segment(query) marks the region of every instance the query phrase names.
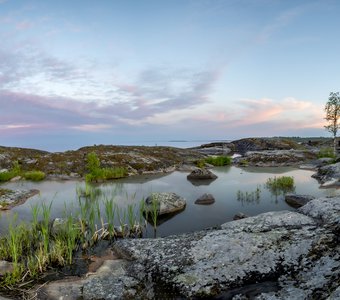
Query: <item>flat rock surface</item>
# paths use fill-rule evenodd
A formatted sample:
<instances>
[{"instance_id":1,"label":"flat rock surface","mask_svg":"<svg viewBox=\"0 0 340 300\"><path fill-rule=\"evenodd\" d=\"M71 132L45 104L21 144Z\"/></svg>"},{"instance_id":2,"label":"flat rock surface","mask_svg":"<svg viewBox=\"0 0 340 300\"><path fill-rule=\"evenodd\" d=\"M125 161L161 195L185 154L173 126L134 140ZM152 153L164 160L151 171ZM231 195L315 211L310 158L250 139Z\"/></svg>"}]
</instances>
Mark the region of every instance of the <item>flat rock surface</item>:
<instances>
[{"instance_id":1,"label":"flat rock surface","mask_svg":"<svg viewBox=\"0 0 340 300\"><path fill-rule=\"evenodd\" d=\"M15 206L17 206L24 203L27 199L39 193L39 190L34 189L30 190L13 190L1 189L0 198L0 210L4 210L9 209Z\"/></svg>"},{"instance_id":2,"label":"flat rock surface","mask_svg":"<svg viewBox=\"0 0 340 300\"><path fill-rule=\"evenodd\" d=\"M275 281L277 285L272 291L257 292L265 299L302 299L327 298L338 288L340 280L340 260L337 225L340 217L339 197L312 200L298 212L287 211L266 213L256 216L223 224L220 229L204 231L165 238L133 240L122 240L115 243L114 248L121 256L131 261L130 270L140 279L151 278L150 289L152 289L152 278L156 278L164 284L173 288L179 297L217 297L228 291L236 289L241 296L248 285L257 282L259 287L262 282Z\"/></svg>"}]
</instances>

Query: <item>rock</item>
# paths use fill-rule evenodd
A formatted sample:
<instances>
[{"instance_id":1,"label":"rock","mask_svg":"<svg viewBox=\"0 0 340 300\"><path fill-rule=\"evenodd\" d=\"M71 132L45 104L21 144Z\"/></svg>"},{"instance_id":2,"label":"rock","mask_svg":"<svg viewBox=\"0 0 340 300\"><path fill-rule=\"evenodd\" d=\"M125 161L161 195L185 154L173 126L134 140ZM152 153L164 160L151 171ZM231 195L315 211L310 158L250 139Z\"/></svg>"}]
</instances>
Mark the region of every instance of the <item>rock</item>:
<instances>
[{"instance_id":1,"label":"rock","mask_svg":"<svg viewBox=\"0 0 340 300\"><path fill-rule=\"evenodd\" d=\"M320 183L326 183L326 182L338 180L340 177L340 162L333 164L324 166L319 168L317 172L318 173L313 174L312 177L317 179Z\"/></svg>"},{"instance_id":2,"label":"rock","mask_svg":"<svg viewBox=\"0 0 340 300\"><path fill-rule=\"evenodd\" d=\"M23 178L20 176L16 176L12 178L11 177L10 182L15 182L20 180Z\"/></svg>"},{"instance_id":3,"label":"rock","mask_svg":"<svg viewBox=\"0 0 340 300\"><path fill-rule=\"evenodd\" d=\"M198 198L195 202L195 204L202 205L209 205L214 203L215 201L215 197L214 199L213 195L205 193L206 194L204 194Z\"/></svg>"},{"instance_id":4,"label":"rock","mask_svg":"<svg viewBox=\"0 0 340 300\"><path fill-rule=\"evenodd\" d=\"M126 275L127 262L120 260L106 260L100 268L96 272L88 273L86 277L81 279L73 277L49 283L37 291L37 299L45 300L52 299L74 300L79 299L89 300L92 299L132 299L136 297L151 299L144 297L143 293L137 293L138 289L137 282L134 278Z\"/></svg>"},{"instance_id":5,"label":"rock","mask_svg":"<svg viewBox=\"0 0 340 300\"><path fill-rule=\"evenodd\" d=\"M0 261L0 276L2 276L7 272L11 272L13 269L13 263L7 261L1 260Z\"/></svg>"},{"instance_id":6,"label":"rock","mask_svg":"<svg viewBox=\"0 0 340 300\"><path fill-rule=\"evenodd\" d=\"M315 198L314 196L308 195L289 194L286 194L285 197L285 201L291 206L296 208L304 205Z\"/></svg>"},{"instance_id":7,"label":"rock","mask_svg":"<svg viewBox=\"0 0 340 300\"><path fill-rule=\"evenodd\" d=\"M168 193L164 192L162 193L153 193L148 197L147 197L145 201L146 205L147 205L146 208L150 213L153 209L153 202L157 203L157 209L158 215L162 216L161 215L174 213L180 211L184 209L186 205L186 203L185 199L181 197L174 193Z\"/></svg>"},{"instance_id":8,"label":"rock","mask_svg":"<svg viewBox=\"0 0 340 300\"><path fill-rule=\"evenodd\" d=\"M220 228L157 239L120 240L115 242L113 248L121 257L130 261L126 266L126 275L133 277L149 290L143 294L153 296L148 298L162 298L159 294L159 286L166 286L173 298L205 298L222 297L227 294L237 295L238 299L245 299L250 285L254 285L254 299L325 299L338 292L340 277L340 244L338 240L340 216L340 197L336 198L323 198L311 200L297 212L287 211L271 212L223 224ZM274 283L265 289L261 287L269 281Z\"/></svg>"},{"instance_id":9,"label":"rock","mask_svg":"<svg viewBox=\"0 0 340 300\"><path fill-rule=\"evenodd\" d=\"M202 168L198 168L194 170L187 176L187 179L192 180L213 180L217 178L217 176L210 171L210 170Z\"/></svg>"},{"instance_id":10,"label":"rock","mask_svg":"<svg viewBox=\"0 0 340 300\"><path fill-rule=\"evenodd\" d=\"M6 190L6 192L5 193L0 195L0 203L3 203L1 208L0 209L10 209L16 206L23 204L29 198L39 193L39 190L33 189L31 190Z\"/></svg>"},{"instance_id":11,"label":"rock","mask_svg":"<svg viewBox=\"0 0 340 300\"><path fill-rule=\"evenodd\" d=\"M240 212L236 214L235 214L233 218L233 220L238 220L246 218L250 217L249 216L241 212Z\"/></svg>"},{"instance_id":12,"label":"rock","mask_svg":"<svg viewBox=\"0 0 340 300\"><path fill-rule=\"evenodd\" d=\"M327 188L330 187L335 187L340 185L339 179L331 178L331 179L321 184L321 187Z\"/></svg>"},{"instance_id":13,"label":"rock","mask_svg":"<svg viewBox=\"0 0 340 300\"><path fill-rule=\"evenodd\" d=\"M8 169L2 169L1 168L0 173L3 173L8 172Z\"/></svg>"},{"instance_id":14,"label":"rock","mask_svg":"<svg viewBox=\"0 0 340 300\"><path fill-rule=\"evenodd\" d=\"M300 150L263 150L261 151L248 151L243 155L245 156L235 159L235 162L240 164L246 160L248 166L270 167L275 166L295 166L303 164L305 161L309 160L308 154L304 151Z\"/></svg>"}]
</instances>

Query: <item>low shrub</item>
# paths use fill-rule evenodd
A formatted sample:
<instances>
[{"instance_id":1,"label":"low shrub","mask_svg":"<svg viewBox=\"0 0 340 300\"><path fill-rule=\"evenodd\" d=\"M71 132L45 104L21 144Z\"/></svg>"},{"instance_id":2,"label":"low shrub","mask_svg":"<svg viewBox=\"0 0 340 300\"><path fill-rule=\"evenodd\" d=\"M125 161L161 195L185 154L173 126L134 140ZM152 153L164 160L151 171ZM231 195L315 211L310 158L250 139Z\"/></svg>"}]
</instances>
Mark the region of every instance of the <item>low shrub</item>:
<instances>
[{"instance_id":1,"label":"low shrub","mask_svg":"<svg viewBox=\"0 0 340 300\"><path fill-rule=\"evenodd\" d=\"M227 156L217 156L213 157L213 156L205 159L205 162L215 166L221 166L230 165L232 161L231 157Z\"/></svg>"},{"instance_id":2,"label":"low shrub","mask_svg":"<svg viewBox=\"0 0 340 300\"><path fill-rule=\"evenodd\" d=\"M40 181L44 179L45 179L46 175L44 172L40 171L27 171L29 172L25 172L23 176L26 180L36 181Z\"/></svg>"},{"instance_id":3,"label":"low shrub","mask_svg":"<svg viewBox=\"0 0 340 300\"><path fill-rule=\"evenodd\" d=\"M0 175L0 182L5 182L10 180L16 176L14 172L10 171L4 171L6 172L1 172Z\"/></svg>"},{"instance_id":4,"label":"low shrub","mask_svg":"<svg viewBox=\"0 0 340 300\"><path fill-rule=\"evenodd\" d=\"M317 156L319 158L331 158L335 159L336 158L334 154L333 148L328 147L326 148L321 148Z\"/></svg>"}]
</instances>

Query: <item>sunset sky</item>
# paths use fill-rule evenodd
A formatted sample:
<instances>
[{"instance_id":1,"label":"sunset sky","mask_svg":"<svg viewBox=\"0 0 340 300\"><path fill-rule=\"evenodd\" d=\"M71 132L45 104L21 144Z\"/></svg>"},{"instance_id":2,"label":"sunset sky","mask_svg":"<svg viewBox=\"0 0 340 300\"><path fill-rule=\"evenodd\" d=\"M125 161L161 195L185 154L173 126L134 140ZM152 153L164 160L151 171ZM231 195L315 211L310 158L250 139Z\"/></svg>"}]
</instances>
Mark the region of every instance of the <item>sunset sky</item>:
<instances>
[{"instance_id":1,"label":"sunset sky","mask_svg":"<svg viewBox=\"0 0 340 300\"><path fill-rule=\"evenodd\" d=\"M340 91L340 1L334 0L304 1L294 0L111 0L92 1L82 0L35 1L0 0L0 145L30 147L55 151L78 148L85 145L102 144L142 144L148 142L160 143L170 140L199 140L232 139L254 136L328 136L323 127L324 106L331 91Z\"/></svg>"}]
</instances>

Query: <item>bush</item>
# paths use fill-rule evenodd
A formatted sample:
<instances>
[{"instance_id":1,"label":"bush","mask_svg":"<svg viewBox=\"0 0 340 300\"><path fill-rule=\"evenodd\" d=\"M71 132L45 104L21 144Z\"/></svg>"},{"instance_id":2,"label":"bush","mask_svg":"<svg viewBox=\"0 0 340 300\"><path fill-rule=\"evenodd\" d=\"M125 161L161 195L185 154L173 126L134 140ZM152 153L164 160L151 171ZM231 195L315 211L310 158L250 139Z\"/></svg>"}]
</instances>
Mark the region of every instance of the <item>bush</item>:
<instances>
[{"instance_id":1,"label":"bush","mask_svg":"<svg viewBox=\"0 0 340 300\"><path fill-rule=\"evenodd\" d=\"M95 152L92 152L87 155L87 162L86 166L88 171L91 173L97 172L95 171L98 169L100 169L100 161Z\"/></svg>"},{"instance_id":2,"label":"bush","mask_svg":"<svg viewBox=\"0 0 340 300\"><path fill-rule=\"evenodd\" d=\"M318 154L318 158L331 158L335 159L336 158L333 151L333 148L328 147L326 148L321 148Z\"/></svg>"},{"instance_id":3,"label":"bush","mask_svg":"<svg viewBox=\"0 0 340 300\"><path fill-rule=\"evenodd\" d=\"M215 157L209 157L205 159L206 163L208 163L215 166L221 166L230 165L232 161L231 157L227 156L217 156Z\"/></svg>"},{"instance_id":4,"label":"bush","mask_svg":"<svg viewBox=\"0 0 340 300\"><path fill-rule=\"evenodd\" d=\"M26 180L36 181L40 181L44 179L45 179L46 176L44 172L40 171L27 171L29 172L25 172L23 176Z\"/></svg>"},{"instance_id":5,"label":"bush","mask_svg":"<svg viewBox=\"0 0 340 300\"><path fill-rule=\"evenodd\" d=\"M279 177L269 178L266 182L266 188L270 190L271 192L275 194L286 193L294 190L295 189L294 182L294 178L289 176L281 176L283 177Z\"/></svg>"}]
</instances>

